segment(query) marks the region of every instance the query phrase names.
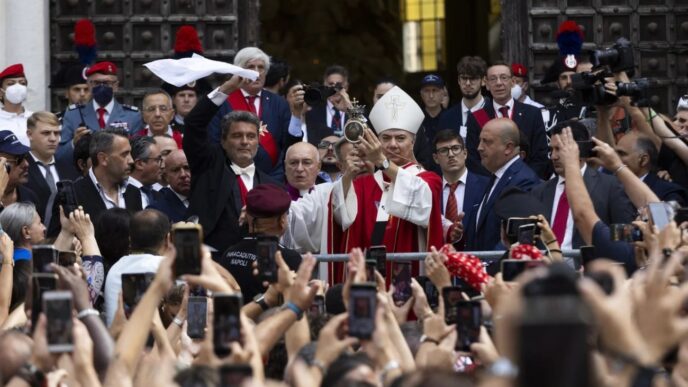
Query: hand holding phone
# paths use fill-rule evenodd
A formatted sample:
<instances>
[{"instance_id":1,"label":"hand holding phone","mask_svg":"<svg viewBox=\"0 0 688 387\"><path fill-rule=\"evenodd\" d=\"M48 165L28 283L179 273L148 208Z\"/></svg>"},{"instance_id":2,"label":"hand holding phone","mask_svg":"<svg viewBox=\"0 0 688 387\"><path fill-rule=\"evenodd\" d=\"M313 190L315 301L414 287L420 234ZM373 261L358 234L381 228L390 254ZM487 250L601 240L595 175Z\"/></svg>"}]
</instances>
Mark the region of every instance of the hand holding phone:
<instances>
[{"instance_id":1,"label":"hand holding phone","mask_svg":"<svg viewBox=\"0 0 688 387\"><path fill-rule=\"evenodd\" d=\"M32 247L32 255L33 269L34 273L51 273L52 269L50 265L54 263L57 264L58 262L58 252L53 245L36 245Z\"/></svg>"},{"instance_id":2,"label":"hand holding phone","mask_svg":"<svg viewBox=\"0 0 688 387\"><path fill-rule=\"evenodd\" d=\"M456 331L457 329L457 339L455 345L455 350L459 351L470 352L470 345L479 341L480 331L482 324L482 309L480 301L459 301L456 306L457 314Z\"/></svg>"},{"instance_id":3,"label":"hand holding phone","mask_svg":"<svg viewBox=\"0 0 688 387\"><path fill-rule=\"evenodd\" d=\"M126 317L129 318L135 307L139 302L153 280L155 275L154 273L126 273L121 275L123 306L124 312Z\"/></svg>"},{"instance_id":4,"label":"hand holding phone","mask_svg":"<svg viewBox=\"0 0 688 387\"><path fill-rule=\"evenodd\" d=\"M257 263L259 275L262 282L273 283L278 282L278 267L275 259L275 255L278 250L278 238L274 236L264 236L262 235L257 237L256 247Z\"/></svg>"},{"instance_id":5,"label":"hand holding phone","mask_svg":"<svg viewBox=\"0 0 688 387\"><path fill-rule=\"evenodd\" d=\"M241 329L240 312L243 305L243 299L241 294L236 294L216 293L213 297L213 343L214 351L217 356L222 358L231 354L231 343L241 341Z\"/></svg>"},{"instance_id":6,"label":"hand holding phone","mask_svg":"<svg viewBox=\"0 0 688 387\"><path fill-rule=\"evenodd\" d=\"M398 306L402 305L411 298L412 294L411 281L412 276L411 273L411 262L394 262L392 266L393 275L392 282L394 286L394 290L392 296L394 303Z\"/></svg>"},{"instance_id":7,"label":"hand holding phone","mask_svg":"<svg viewBox=\"0 0 688 387\"><path fill-rule=\"evenodd\" d=\"M46 336L48 344L48 350L52 353L72 352L74 348L72 331L73 327L72 318L72 293L68 291L48 291L43 294L43 310L46 316Z\"/></svg>"},{"instance_id":8,"label":"hand holding phone","mask_svg":"<svg viewBox=\"0 0 688 387\"><path fill-rule=\"evenodd\" d=\"M386 254L387 256L386 245L370 246L366 251L366 265L375 268L372 271L372 276L368 275L367 281L373 282L377 281L374 275L374 270L376 270L384 277L386 277Z\"/></svg>"},{"instance_id":9,"label":"hand holding phone","mask_svg":"<svg viewBox=\"0 0 688 387\"><path fill-rule=\"evenodd\" d=\"M196 275L201 274L201 262L202 252L201 248L203 231L200 224L179 223L172 226L172 236L176 251L176 257L174 263L174 272L177 277L187 274Z\"/></svg>"},{"instance_id":10,"label":"hand holding phone","mask_svg":"<svg viewBox=\"0 0 688 387\"><path fill-rule=\"evenodd\" d=\"M375 319L377 304L377 296L376 285L372 283L365 283L363 284L353 284L350 290L349 309L349 336L364 339L370 339L375 329Z\"/></svg>"}]
</instances>

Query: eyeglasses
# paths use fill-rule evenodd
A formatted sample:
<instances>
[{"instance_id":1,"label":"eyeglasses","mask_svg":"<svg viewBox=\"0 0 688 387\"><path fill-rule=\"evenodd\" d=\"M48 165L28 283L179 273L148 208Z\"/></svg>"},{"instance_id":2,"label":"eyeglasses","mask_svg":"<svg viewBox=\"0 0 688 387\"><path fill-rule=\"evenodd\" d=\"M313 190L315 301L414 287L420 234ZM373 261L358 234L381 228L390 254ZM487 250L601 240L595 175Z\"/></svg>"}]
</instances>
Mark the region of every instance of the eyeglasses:
<instances>
[{"instance_id":1,"label":"eyeglasses","mask_svg":"<svg viewBox=\"0 0 688 387\"><path fill-rule=\"evenodd\" d=\"M474 82L476 83L480 81L480 77L461 76L459 76L459 81L464 84Z\"/></svg>"},{"instance_id":2,"label":"eyeglasses","mask_svg":"<svg viewBox=\"0 0 688 387\"><path fill-rule=\"evenodd\" d=\"M165 113L172 110L172 108L168 106L164 105L160 105L156 106L152 106L144 107L144 112L149 113L153 113L157 110L160 110L161 113Z\"/></svg>"},{"instance_id":3,"label":"eyeglasses","mask_svg":"<svg viewBox=\"0 0 688 387\"><path fill-rule=\"evenodd\" d=\"M323 141L322 141L316 146L320 149L328 149L331 145L333 148L336 143L337 142Z\"/></svg>"},{"instance_id":4,"label":"eyeglasses","mask_svg":"<svg viewBox=\"0 0 688 387\"><path fill-rule=\"evenodd\" d=\"M155 158L151 158L149 157L147 158L142 158L138 160L140 160L144 162L149 162L147 161L153 160L157 162L157 163L161 165L163 161L163 157L162 155Z\"/></svg>"},{"instance_id":5,"label":"eyeglasses","mask_svg":"<svg viewBox=\"0 0 688 387\"><path fill-rule=\"evenodd\" d=\"M500 82L505 83L510 80L511 80L512 77L504 74L498 77L496 76L492 76L487 78L487 82L490 83L497 83L497 81L502 81Z\"/></svg>"},{"instance_id":6,"label":"eyeglasses","mask_svg":"<svg viewBox=\"0 0 688 387\"><path fill-rule=\"evenodd\" d=\"M458 154L463 151L464 148L460 145L452 145L454 146L450 146L439 148L435 152L443 156L447 156L451 150L452 154Z\"/></svg>"},{"instance_id":7,"label":"eyeglasses","mask_svg":"<svg viewBox=\"0 0 688 387\"><path fill-rule=\"evenodd\" d=\"M98 86L107 86L111 87L115 86L118 82L117 80L113 81L105 81L89 80L88 83L90 85L93 87Z\"/></svg>"},{"instance_id":8,"label":"eyeglasses","mask_svg":"<svg viewBox=\"0 0 688 387\"><path fill-rule=\"evenodd\" d=\"M9 163L17 165L21 164L27 157L27 154L22 154L24 155L17 155L13 158L9 157L6 157L6 162Z\"/></svg>"}]
</instances>

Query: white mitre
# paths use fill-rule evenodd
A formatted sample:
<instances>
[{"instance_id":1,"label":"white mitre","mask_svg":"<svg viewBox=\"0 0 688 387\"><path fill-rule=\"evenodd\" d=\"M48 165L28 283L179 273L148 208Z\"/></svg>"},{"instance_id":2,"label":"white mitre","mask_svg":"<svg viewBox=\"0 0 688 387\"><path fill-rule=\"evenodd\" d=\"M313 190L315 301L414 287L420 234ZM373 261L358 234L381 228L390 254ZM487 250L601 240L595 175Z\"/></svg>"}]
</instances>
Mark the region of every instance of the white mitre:
<instances>
[{"instance_id":1,"label":"white mitre","mask_svg":"<svg viewBox=\"0 0 688 387\"><path fill-rule=\"evenodd\" d=\"M420 107L410 96L397 86L395 86L385 94L373 107L370 113L369 118L375 130L378 134L389 129L401 129L416 134L420 127L424 119L424 113Z\"/></svg>"}]
</instances>

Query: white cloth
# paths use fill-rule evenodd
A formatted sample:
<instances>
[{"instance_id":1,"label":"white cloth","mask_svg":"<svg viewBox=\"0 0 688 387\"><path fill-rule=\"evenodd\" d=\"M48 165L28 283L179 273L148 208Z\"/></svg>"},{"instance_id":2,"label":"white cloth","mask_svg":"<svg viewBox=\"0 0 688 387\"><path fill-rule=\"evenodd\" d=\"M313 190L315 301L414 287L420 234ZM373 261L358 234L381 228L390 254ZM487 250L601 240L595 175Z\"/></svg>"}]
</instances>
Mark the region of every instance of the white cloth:
<instances>
[{"instance_id":1,"label":"white cloth","mask_svg":"<svg viewBox=\"0 0 688 387\"><path fill-rule=\"evenodd\" d=\"M225 74L232 74L253 80L258 79L259 73L253 70L245 69L235 65L219 61L211 60L197 54L193 54L191 58L173 59L163 59L157 60L144 64L150 71L163 80L178 87L191 83L197 80L208 76L214 73Z\"/></svg>"},{"instance_id":2,"label":"white cloth","mask_svg":"<svg viewBox=\"0 0 688 387\"><path fill-rule=\"evenodd\" d=\"M26 133L27 129L27 119L34 113L25 108L24 112L17 114L8 112L1 108L0 109L0 130L8 130L12 131L20 142L24 145L30 147L30 142Z\"/></svg>"},{"instance_id":3,"label":"white cloth","mask_svg":"<svg viewBox=\"0 0 688 387\"><path fill-rule=\"evenodd\" d=\"M56 158L52 157L48 164L48 168L50 172L53 176L55 182L61 181L59 175L55 166L55 159ZM29 152L34 161L36 162L44 178L46 178L48 172L42 161L37 158L33 152Z\"/></svg>"},{"instance_id":4,"label":"white cloth","mask_svg":"<svg viewBox=\"0 0 688 387\"><path fill-rule=\"evenodd\" d=\"M108 272L105 287L105 303L104 307L107 326L111 325L118 306L118 299L122 289L121 274L127 274L146 273L150 272L155 273L164 257L148 254L131 254L123 257L114 264Z\"/></svg>"},{"instance_id":5,"label":"white cloth","mask_svg":"<svg viewBox=\"0 0 688 387\"><path fill-rule=\"evenodd\" d=\"M120 208L126 208L126 202L125 204L124 194L128 185L128 182L118 186L118 194L117 203L111 198L106 194L103 188L98 181L94 173L92 167L89 171L89 177L92 181L105 205L106 209L109 209L117 207Z\"/></svg>"},{"instance_id":6,"label":"white cloth","mask_svg":"<svg viewBox=\"0 0 688 387\"><path fill-rule=\"evenodd\" d=\"M568 250L572 249L572 242L574 231L574 220L570 207L567 218L566 228L563 241L559 241L561 250ZM560 198L565 190L565 178L559 175L555 191L555 192L550 219L551 219L550 224L553 228ZM588 165L584 163L581 169L581 175L583 177Z\"/></svg>"},{"instance_id":7,"label":"white cloth","mask_svg":"<svg viewBox=\"0 0 688 387\"><path fill-rule=\"evenodd\" d=\"M253 188L253 181L255 173L255 164L251 164L244 168L238 166L232 163L230 166L234 173L238 176L240 176L248 192Z\"/></svg>"}]
</instances>

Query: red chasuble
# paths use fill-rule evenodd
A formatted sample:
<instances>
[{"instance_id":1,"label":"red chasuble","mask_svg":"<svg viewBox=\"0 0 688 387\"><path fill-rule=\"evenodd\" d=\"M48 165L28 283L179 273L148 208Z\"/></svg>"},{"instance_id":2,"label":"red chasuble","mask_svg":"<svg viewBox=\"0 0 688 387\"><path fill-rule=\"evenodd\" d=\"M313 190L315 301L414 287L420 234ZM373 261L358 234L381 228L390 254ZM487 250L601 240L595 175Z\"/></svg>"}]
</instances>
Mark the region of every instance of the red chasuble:
<instances>
[{"instance_id":1,"label":"red chasuble","mask_svg":"<svg viewBox=\"0 0 688 387\"><path fill-rule=\"evenodd\" d=\"M256 114L262 122L262 107L263 101L260 101L260 111L256 112L255 110L255 106L249 106L248 101L240 89L235 91L228 96L228 101L233 110L248 111ZM279 149L275 140L269 130L261 130L259 138L259 144L268 154L272 162L273 168L279 160Z\"/></svg>"},{"instance_id":2,"label":"red chasuble","mask_svg":"<svg viewBox=\"0 0 688 387\"><path fill-rule=\"evenodd\" d=\"M388 253L429 251L431 246L439 248L444 244L441 214L441 200L442 182L440 177L432 172L424 171L415 175L427 182L432 194L432 208L426 232L426 244L419 247L419 226L394 216L389 215L383 240ZM337 246L333 246L333 252L348 252L355 247L366 248L370 246L377 215L377 209L381 200L382 192L373 175L365 175L354 180L352 188L356 191L358 208L355 221L342 235L338 251ZM412 276L419 276L419 261L412 261ZM391 283L392 266L388 261L387 266L387 282ZM407 164L402 168L411 171L417 168L417 164ZM343 275L339 278L334 278L334 283L343 282ZM339 270L335 269L335 273L343 273L343 267ZM333 228L329 227L331 234Z\"/></svg>"}]
</instances>

